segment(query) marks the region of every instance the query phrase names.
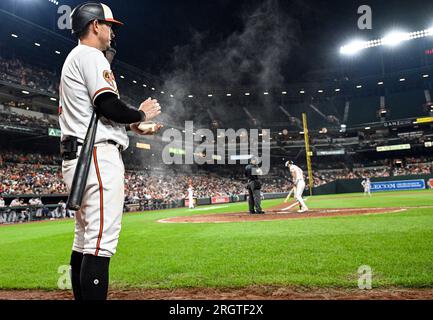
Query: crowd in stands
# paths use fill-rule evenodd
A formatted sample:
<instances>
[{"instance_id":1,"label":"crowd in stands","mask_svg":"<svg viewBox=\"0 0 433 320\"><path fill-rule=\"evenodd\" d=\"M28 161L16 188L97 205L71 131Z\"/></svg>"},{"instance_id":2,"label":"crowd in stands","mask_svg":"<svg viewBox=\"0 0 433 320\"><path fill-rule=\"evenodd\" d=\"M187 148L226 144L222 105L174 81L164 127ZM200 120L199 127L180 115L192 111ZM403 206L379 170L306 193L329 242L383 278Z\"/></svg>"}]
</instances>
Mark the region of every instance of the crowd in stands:
<instances>
[{"instance_id":1,"label":"crowd in stands","mask_svg":"<svg viewBox=\"0 0 433 320\"><path fill-rule=\"evenodd\" d=\"M186 195L187 187L191 179L197 197L220 196L228 196L245 193L245 183L242 170L230 170L226 166L223 172L207 174L203 172L191 174L173 171L167 172L135 171L127 171L125 177L125 197L131 201L139 199L162 199L166 201L172 201L183 199ZM67 189L62 180L61 167L61 160L59 156L36 154L22 154L10 151L0 152L0 194L6 195L43 194L67 194ZM368 176L369 178L431 173L432 168L431 159L408 158L406 166L395 166L391 168L387 166L355 167L351 170L347 169L333 169L314 171L313 174L315 186L341 179L360 179ZM283 168L272 168L268 175L263 177L264 184L262 192L271 192L286 191L290 189L290 184L286 182L290 179L288 171Z\"/></svg>"},{"instance_id":2,"label":"crowd in stands","mask_svg":"<svg viewBox=\"0 0 433 320\"><path fill-rule=\"evenodd\" d=\"M15 113L11 112L0 112L0 123L3 125L14 125L23 127L40 128L59 128L58 119L48 118L38 118Z\"/></svg>"},{"instance_id":3,"label":"crowd in stands","mask_svg":"<svg viewBox=\"0 0 433 320\"><path fill-rule=\"evenodd\" d=\"M58 96L58 87L60 80L60 76L58 72L57 73L44 68L40 68L34 65L30 65L22 60L16 58L10 59L0 56L0 80L15 84L47 94ZM138 90L142 90L142 86L136 83L136 87L128 82L129 85L123 86L120 77L117 81L123 100L130 105L137 106L141 102L136 99Z\"/></svg>"},{"instance_id":4,"label":"crowd in stands","mask_svg":"<svg viewBox=\"0 0 433 320\"><path fill-rule=\"evenodd\" d=\"M229 197L246 193L245 183L244 179L236 179L232 177L225 177L214 175L198 175L178 174L180 175L144 172L127 172L125 179L125 193L127 203L139 202L144 199L148 201L153 201L165 206L173 206L176 201L187 197L187 189L190 182L193 186L194 190L194 196L198 198L225 196ZM286 192L290 190L290 185L285 178L269 177L266 181L263 186L262 192L268 193L277 192Z\"/></svg>"},{"instance_id":5,"label":"crowd in stands","mask_svg":"<svg viewBox=\"0 0 433 320\"><path fill-rule=\"evenodd\" d=\"M0 154L0 164L4 163L27 164L52 165L60 165L62 160L60 155L43 155L38 153L24 154L16 152L8 151L2 151Z\"/></svg>"},{"instance_id":6,"label":"crowd in stands","mask_svg":"<svg viewBox=\"0 0 433 320\"><path fill-rule=\"evenodd\" d=\"M57 91L59 81L56 73L43 68L39 68L34 65L29 65L18 59L9 59L0 56L0 79L12 83L17 84L22 86L54 95L58 95L58 89Z\"/></svg>"},{"instance_id":7,"label":"crowd in stands","mask_svg":"<svg viewBox=\"0 0 433 320\"><path fill-rule=\"evenodd\" d=\"M0 167L0 174L1 178L0 187L0 194L7 195L25 195L32 194L36 195L45 194L63 194L67 193L66 185L63 183L62 179L61 168L57 166L49 166L37 164L5 164Z\"/></svg>"}]
</instances>

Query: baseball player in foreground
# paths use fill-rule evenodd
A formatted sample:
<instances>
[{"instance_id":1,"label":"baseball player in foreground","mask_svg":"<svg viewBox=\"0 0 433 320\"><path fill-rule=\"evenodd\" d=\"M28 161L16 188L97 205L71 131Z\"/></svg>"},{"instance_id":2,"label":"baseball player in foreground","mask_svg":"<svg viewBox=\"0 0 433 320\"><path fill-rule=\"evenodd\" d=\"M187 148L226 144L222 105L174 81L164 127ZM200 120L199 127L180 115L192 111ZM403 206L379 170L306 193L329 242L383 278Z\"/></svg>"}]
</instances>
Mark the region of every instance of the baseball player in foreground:
<instances>
[{"instance_id":1,"label":"baseball player in foreground","mask_svg":"<svg viewBox=\"0 0 433 320\"><path fill-rule=\"evenodd\" d=\"M303 175L303 171L291 161L286 161L285 166L289 168L295 188L295 199L297 200L301 207L298 211L300 214L309 210L304 201L302 197L303 192L305 188L305 183Z\"/></svg>"},{"instance_id":2,"label":"baseball player in foreground","mask_svg":"<svg viewBox=\"0 0 433 320\"><path fill-rule=\"evenodd\" d=\"M72 32L79 39L79 43L68 55L62 69L60 84L60 94L59 119L61 130L62 169L64 181L70 189L81 148L94 110L99 114L100 118L97 129L95 143L92 154L92 164L89 170L82 206L75 216L75 233L71 258L71 279L75 300L106 300L108 291L110 257L115 254L121 226L124 198L124 166L120 152L127 148L129 143L127 131L131 130L142 135L153 134L161 128L159 124L150 130L142 131L138 129L140 123L152 119L161 113L161 108L157 101L149 98L136 109L129 108L120 98L115 79L109 63L103 53L109 48L114 37L113 27L124 25L115 19L109 7L100 3L85 3L76 7L71 14Z\"/></svg>"}]
</instances>

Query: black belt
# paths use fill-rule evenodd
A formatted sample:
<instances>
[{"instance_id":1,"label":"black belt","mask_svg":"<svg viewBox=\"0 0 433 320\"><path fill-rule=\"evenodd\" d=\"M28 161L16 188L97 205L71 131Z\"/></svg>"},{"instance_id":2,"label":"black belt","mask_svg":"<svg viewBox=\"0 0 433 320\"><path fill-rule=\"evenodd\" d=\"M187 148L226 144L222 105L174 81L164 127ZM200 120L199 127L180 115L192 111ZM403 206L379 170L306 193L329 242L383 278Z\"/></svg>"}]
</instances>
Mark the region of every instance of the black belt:
<instances>
[{"instance_id":1,"label":"black belt","mask_svg":"<svg viewBox=\"0 0 433 320\"><path fill-rule=\"evenodd\" d=\"M83 144L84 143L77 141L78 140L74 137L68 137L68 138L61 142L61 155L64 161L65 160L73 160L77 158L78 156L77 157L78 146L82 146ZM106 143L114 145L121 153L123 150L123 146L113 140L105 140L107 141L103 141L96 144L95 145L102 143Z\"/></svg>"},{"instance_id":2,"label":"black belt","mask_svg":"<svg viewBox=\"0 0 433 320\"><path fill-rule=\"evenodd\" d=\"M105 141L109 144L111 144L115 146L116 146L116 147L121 153L123 150L123 146L116 142L117 141L111 140L110 140Z\"/></svg>"},{"instance_id":3,"label":"black belt","mask_svg":"<svg viewBox=\"0 0 433 320\"><path fill-rule=\"evenodd\" d=\"M117 141L111 140L105 140L107 141L98 142L100 143L95 143L95 145L102 143L106 143L111 144L117 147L121 153L123 150L123 146L116 142ZM82 143L78 141L77 140L77 144L78 146L82 146L84 144Z\"/></svg>"}]
</instances>

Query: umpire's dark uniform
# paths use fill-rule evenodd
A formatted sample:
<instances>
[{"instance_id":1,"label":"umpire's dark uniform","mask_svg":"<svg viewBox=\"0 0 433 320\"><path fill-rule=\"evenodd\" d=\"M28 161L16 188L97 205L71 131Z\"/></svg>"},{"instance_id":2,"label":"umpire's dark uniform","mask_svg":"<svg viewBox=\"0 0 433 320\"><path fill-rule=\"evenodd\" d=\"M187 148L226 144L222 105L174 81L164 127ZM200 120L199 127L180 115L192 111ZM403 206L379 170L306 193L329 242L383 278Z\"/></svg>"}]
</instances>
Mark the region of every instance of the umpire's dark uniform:
<instances>
[{"instance_id":1,"label":"umpire's dark uniform","mask_svg":"<svg viewBox=\"0 0 433 320\"><path fill-rule=\"evenodd\" d=\"M247 177L248 181L247 187L249 196L249 212L252 214L261 214L265 213L261 207L261 193L260 195L261 183L257 175L253 175L253 168L258 169L259 167L255 161L251 161L251 163L245 167L245 176Z\"/></svg>"}]
</instances>

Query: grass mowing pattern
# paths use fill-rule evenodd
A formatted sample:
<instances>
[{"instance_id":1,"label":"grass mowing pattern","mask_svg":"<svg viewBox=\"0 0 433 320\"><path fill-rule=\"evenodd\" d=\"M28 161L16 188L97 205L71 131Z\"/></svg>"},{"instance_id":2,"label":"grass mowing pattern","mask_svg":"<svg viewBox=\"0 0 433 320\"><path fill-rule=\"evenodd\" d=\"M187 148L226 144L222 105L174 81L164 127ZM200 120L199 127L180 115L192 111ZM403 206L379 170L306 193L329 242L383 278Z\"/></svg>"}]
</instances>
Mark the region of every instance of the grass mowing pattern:
<instances>
[{"instance_id":1,"label":"grass mowing pattern","mask_svg":"<svg viewBox=\"0 0 433 320\"><path fill-rule=\"evenodd\" d=\"M125 215L118 250L111 263L111 287L126 288L136 287L147 288L203 287L236 287L259 284L268 285L294 285L328 287L357 287L357 268L363 264L373 267L373 287L433 287L433 256L431 252L433 240L433 208L412 208L402 213L257 222L185 224L165 224L156 222L164 218L186 215L246 211L247 203L237 203L204 210L176 209ZM50 222L0 227L0 289L28 289L32 288L57 289L58 267L68 264L73 237L73 221ZM376 193L370 198L359 194L310 197L307 203L310 208L365 207L408 207L433 205L431 191ZM277 205L283 200L264 201L264 209Z\"/></svg>"}]
</instances>

